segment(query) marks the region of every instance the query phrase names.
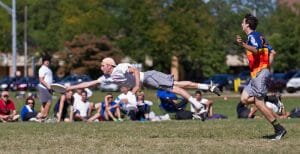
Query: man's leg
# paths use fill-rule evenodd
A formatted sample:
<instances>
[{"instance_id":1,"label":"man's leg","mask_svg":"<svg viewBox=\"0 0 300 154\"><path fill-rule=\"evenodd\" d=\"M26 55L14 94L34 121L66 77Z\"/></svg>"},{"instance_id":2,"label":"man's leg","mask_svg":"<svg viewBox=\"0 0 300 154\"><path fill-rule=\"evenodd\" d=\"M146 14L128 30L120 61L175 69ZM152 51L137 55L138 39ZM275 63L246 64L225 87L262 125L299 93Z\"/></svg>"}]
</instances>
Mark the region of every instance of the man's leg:
<instances>
[{"instance_id":1,"label":"man's leg","mask_svg":"<svg viewBox=\"0 0 300 154\"><path fill-rule=\"evenodd\" d=\"M283 126L281 126L273 114L272 111L270 111L264 103L264 100L262 99L255 98L255 104L259 111L260 110L261 112L264 116L271 124L274 128L275 132L274 140L278 140L282 138L287 132Z\"/></svg>"},{"instance_id":2,"label":"man's leg","mask_svg":"<svg viewBox=\"0 0 300 154\"><path fill-rule=\"evenodd\" d=\"M250 104L254 104L255 103L254 98L253 96L249 96L248 92L244 89L241 95L241 102L244 104L249 105Z\"/></svg>"},{"instance_id":3,"label":"man's leg","mask_svg":"<svg viewBox=\"0 0 300 154\"><path fill-rule=\"evenodd\" d=\"M51 100L49 100L45 103L43 103L43 105L41 107L41 112L44 118L48 117L49 112L51 104Z\"/></svg>"},{"instance_id":4,"label":"man's leg","mask_svg":"<svg viewBox=\"0 0 300 154\"><path fill-rule=\"evenodd\" d=\"M175 85L171 91L171 92L175 92L173 93L180 95L184 98L186 99L194 105L196 109L200 109L204 107L202 104L197 102L196 99L191 96L187 91L182 88L176 86Z\"/></svg>"},{"instance_id":5,"label":"man's leg","mask_svg":"<svg viewBox=\"0 0 300 154\"><path fill-rule=\"evenodd\" d=\"M209 91L214 93L218 95L220 95L220 90L214 85L212 84L208 85L210 84L205 84L199 83L188 81L174 81L174 86L176 86L182 88L196 89L205 90L209 90Z\"/></svg>"}]
</instances>

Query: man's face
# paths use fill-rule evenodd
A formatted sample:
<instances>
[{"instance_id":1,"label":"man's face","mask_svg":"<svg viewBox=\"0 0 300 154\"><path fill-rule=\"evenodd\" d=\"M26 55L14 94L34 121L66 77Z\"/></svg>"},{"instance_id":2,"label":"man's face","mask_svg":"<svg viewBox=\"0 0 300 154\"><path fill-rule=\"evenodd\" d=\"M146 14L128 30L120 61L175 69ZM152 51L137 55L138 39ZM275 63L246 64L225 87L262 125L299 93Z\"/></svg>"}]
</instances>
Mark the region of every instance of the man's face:
<instances>
[{"instance_id":1,"label":"man's face","mask_svg":"<svg viewBox=\"0 0 300 154\"><path fill-rule=\"evenodd\" d=\"M70 92L69 90L66 94L66 98L68 99L72 98L73 93L74 92L70 90Z\"/></svg>"},{"instance_id":2,"label":"man's face","mask_svg":"<svg viewBox=\"0 0 300 154\"><path fill-rule=\"evenodd\" d=\"M87 99L87 93L83 92L82 94L81 92L82 101L86 101Z\"/></svg>"},{"instance_id":3,"label":"man's face","mask_svg":"<svg viewBox=\"0 0 300 154\"><path fill-rule=\"evenodd\" d=\"M9 95L7 91L3 91L1 95L1 97L6 103L7 99L8 101Z\"/></svg>"},{"instance_id":4,"label":"man's face","mask_svg":"<svg viewBox=\"0 0 300 154\"><path fill-rule=\"evenodd\" d=\"M202 97L201 94L196 94L195 96L196 100L199 100L197 101L201 100Z\"/></svg>"},{"instance_id":5,"label":"man's face","mask_svg":"<svg viewBox=\"0 0 300 154\"><path fill-rule=\"evenodd\" d=\"M241 24L242 30L245 31L249 25L246 23L246 19L244 18Z\"/></svg>"},{"instance_id":6,"label":"man's face","mask_svg":"<svg viewBox=\"0 0 300 154\"><path fill-rule=\"evenodd\" d=\"M107 64L101 64L101 69L104 74L108 74L109 75L111 71L110 71L112 68L112 66Z\"/></svg>"},{"instance_id":7,"label":"man's face","mask_svg":"<svg viewBox=\"0 0 300 154\"><path fill-rule=\"evenodd\" d=\"M121 87L121 89L120 89L122 93L126 93L130 90L126 87L125 86Z\"/></svg>"}]
</instances>

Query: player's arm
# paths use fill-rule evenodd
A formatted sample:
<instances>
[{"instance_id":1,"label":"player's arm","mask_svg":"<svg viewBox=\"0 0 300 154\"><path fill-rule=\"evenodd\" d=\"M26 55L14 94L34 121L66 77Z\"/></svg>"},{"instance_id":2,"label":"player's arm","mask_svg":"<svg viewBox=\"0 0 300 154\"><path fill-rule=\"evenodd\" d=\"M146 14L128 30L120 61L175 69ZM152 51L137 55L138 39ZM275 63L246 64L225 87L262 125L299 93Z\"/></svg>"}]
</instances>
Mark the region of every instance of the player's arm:
<instances>
[{"instance_id":1,"label":"player's arm","mask_svg":"<svg viewBox=\"0 0 300 154\"><path fill-rule=\"evenodd\" d=\"M138 69L134 67L129 67L128 69L130 73L133 73L135 78L135 86L132 90L133 93L135 94L140 88L140 73Z\"/></svg>"},{"instance_id":2,"label":"player's arm","mask_svg":"<svg viewBox=\"0 0 300 154\"><path fill-rule=\"evenodd\" d=\"M269 59L269 63L271 67L274 60L276 55L276 52L273 48L270 52Z\"/></svg>"},{"instance_id":3,"label":"player's arm","mask_svg":"<svg viewBox=\"0 0 300 154\"><path fill-rule=\"evenodd\" d=\"M44 79L46 77L42 76L44 77L39 77L39 79L40 83L48 89L51 89L50 85L47 84Z\"/></svg>"},{"instance_id":4,"label":"player's arm","mask_svg":"<svg viewBox=\"0 0 300 154\"><path fill-rule=\"evenodd\" d=\"M253 52L253 53L257 53L258 52L257 47L248 45L243 39L242 41L242 38L238 35L237 34L236 39L237 43L243 47L247 50Z\"/></svg>"},{"instance_id":5,"label":"player's arm","mask_svg":"<svg viewBox=\"0 0 300 154\"><path fill-rule=\"evenodd\" d=\"M71 105L69 111L70 116L69 114L70 118L70 122L73 122L74 116L74 112L73 114L74 109L73 105Z\"/></svg>"},{"instance_id":6,"label":"player's arm","mask_svg":"<svg viewBox=\"0 0 300 154\"><path fill-rule=\"evenodd\" d=\"M66 99L65 95L62 95L60 99L59 106L59 110L57 114L57 122L60 122L61 120L62 112L64 104L65 99Z\"/></svg>"},{"instance_id":7,"label":"player's arm","mask_svg":"<svg viewBox=\"0 0 300 154\"><path fill-rule=\"evenodd\" d=\"M84 82L76 85L67 87L67 90L71 90L85 88L93 86L102 83L98 80L94 80L92 81Z\"/></svg>"},{"instance_id":8,"label":"player's arm","mask_svg":"<svg viewBox=\"0 0 300 154\"><path fill-rule=\"evenodd\" d=\"M250 109L250 111L248 115L248 118L253 118L251 117L255 116L255 114L257 111L257 110L256 106L252 106Z\"/></svg>"}]
</instances>

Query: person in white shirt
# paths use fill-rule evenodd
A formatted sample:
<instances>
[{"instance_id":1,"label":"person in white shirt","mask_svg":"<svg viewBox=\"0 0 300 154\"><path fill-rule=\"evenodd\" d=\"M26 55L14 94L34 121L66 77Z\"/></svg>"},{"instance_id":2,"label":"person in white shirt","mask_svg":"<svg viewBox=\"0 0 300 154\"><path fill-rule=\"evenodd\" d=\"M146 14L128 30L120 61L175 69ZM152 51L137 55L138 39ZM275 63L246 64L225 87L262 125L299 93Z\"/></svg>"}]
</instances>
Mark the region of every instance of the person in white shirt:
<instances>
[{"instance_id":1,"label":"person in white shirt","mask_svg":"<svg viewBox=\"0 0 300 154\"><path fill-rule=\"evenodd\" d=\"M87 121L87 120L91 115L91 114L93 107L93 103L90 103L87 99L87 93L84 89L81 93L81 98L80 100L76 100L75 98L74 105L74 112L75 110L74 116L74 120L81 121Z\"/></svg>"},{"instance_id":2,"label":"person in white shirt","mask_svg":"<svg viewBox=\"0 0 300 154\"><path fill-rule=\"evenodd\" d=\"M119 104L121 110L127 114L130 118L132 120L136 120L137 104L137 102L135 94L132 93L128 87L123 85L120 90L121 90L122 93L116 97L117 98L113 101L116 102L118 104Z\"/></svg>"},{"instance_id":3,"label":"person in white shirt","mask_svg":"<svg viewBox=\"0 0 300 154\"><path fill-rule=\"evenodd\" d=\"M52 84L53 80L53 74L50 68L49 69L51 57L49 56L44 56L42 59L42 65L39 69L38 73L39 77L39 82L38 88L39 98L41 103L41 107L40 109L42 117L45 118L48 116L51 104L52 98L52 90L50 86Z\"/></svg>"},{"instance_id":4,"label":"person in white shirt","mask_svg":"<svg viewBox=\"0 0 300 154\"><path fill-rule=\"evenodd\" d=\"M198 90L195 92L195 96L196 100L199 104L203 104L204 105L206 110L208 111L207 116L210 117L213 115L213 108L212 110L213 101L211 100L206 99L202 97L202 92ZM191 109L190 111L195 114L200 114L203 113L199 110L195 108L193 104L191 104Z\"/></svg>"},{"instance_id":5,"label":"person in white shirt","mask_svg":"<svg viewBox=\"0 0 300 154\"><path fill-rule=\"evenodd\" d=\"M72 86L66 88L71 89L84 88L103 83L114 83L120 85L126 85L132 89L131 92L134 94L140 89L141 83L151 86L158 89L162 89L170 91L180 95L191 102L198 109L205 107L197 102L194 97L191 96L184 88L192 88L199 89L208 90L220 96L220 90L214 85L202 84L189 81L175 81L173 75L169 74L165 74L154 70L151 71L141 72L136 68L132 65L128 63L123 63L116 65L114 59L108 57L103 59L101 65L101 69L104 75L97 79L93 81L85 82Z\"/></svg>"}]
</instances>

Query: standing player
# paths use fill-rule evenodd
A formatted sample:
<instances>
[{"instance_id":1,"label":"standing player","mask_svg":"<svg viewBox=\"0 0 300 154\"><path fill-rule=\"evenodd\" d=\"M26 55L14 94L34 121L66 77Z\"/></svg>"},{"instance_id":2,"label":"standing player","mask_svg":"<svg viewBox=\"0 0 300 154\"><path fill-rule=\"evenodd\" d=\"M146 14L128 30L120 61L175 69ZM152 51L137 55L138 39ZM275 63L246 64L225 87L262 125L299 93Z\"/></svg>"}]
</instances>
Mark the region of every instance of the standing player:
<instances>
[{"instance_id":1,"label":"standing player","mask_svg":"<svg viewBox=\"0 0 300 154\"><path fill-rule=\"evenodd\" d=\"M94 81L86 82L73 86L68 87L69 91L71 89L84 88L103 83L115 83L119 85L126 85L132 88L132 92L135 94L140 88L141 83L151 86L155 88L162 89L173 92L180 95L191 102L197 109L203 109L203 112L206 112L202 104L198 103L195 98L190 95L184 88L193 88L197 89L208 90L220 96L220 90L214 85L210 85L197 83L189 81L174 81L173 75L169 74L165 74L154 70L153 71L141 72L130 64L128 63L123 63L116 65L115 61L112 58L108 57L102 60L101 67L102 72L103 71L104 75Z\"/></svg>"},{"instance_id":2,"label":"standing player","mask_svg":"<svg viewBox=\"0 0 300 154\"><path fill-rule=\"evenodd\" d=\"M267 88L266 84L268 79L270 75L269 66L270 62L269 57L269 49L266 47L264 47L264 40L261 39L261 34L255 31L258 23L258 19L250 14L247 14L244 18L241 25L243 30L248 36L247 42L243 41L240 36L237 36L236 40L241 46L245 48L248 60L252 79L249 83L244 89L242 93L241 98L242 103L246 104L250 104L254 103L259 110L260 110L267 120L271 123L274 128L275 132L274 136L272 136L272 139L277 140L281 139L287 132L283 126L279 124L275 117L272 113L266 106L264 102L264 98L267 93Z\"/></svg>"},{"instance_id":3,"label":"standing player","mask_svg":"<svg viewBox=\"0 0 300 154\"><path fill-rule=\"evenodd\" d=\"M41 113L43 118L45 118L47 117L49 112L52 99L52 91L50 85L52 84L53 80L53 74L50 68L49 69L50 64L50 60L51 60L50 56L47 55L42 58L42 65L40 68L38 73L39 77L39 82L38 89L40 101L42 103L41 106Z\"/></svg>"}]
</instances>

